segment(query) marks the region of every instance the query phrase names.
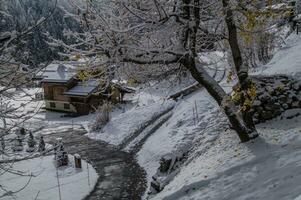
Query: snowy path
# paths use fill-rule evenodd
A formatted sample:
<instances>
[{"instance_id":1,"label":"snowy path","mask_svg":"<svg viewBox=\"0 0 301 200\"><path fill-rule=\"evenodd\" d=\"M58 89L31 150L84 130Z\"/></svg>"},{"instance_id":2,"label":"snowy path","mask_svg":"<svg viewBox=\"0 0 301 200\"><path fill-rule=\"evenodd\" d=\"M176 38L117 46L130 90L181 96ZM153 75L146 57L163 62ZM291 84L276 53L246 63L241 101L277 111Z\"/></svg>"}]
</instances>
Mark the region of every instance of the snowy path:
<instances>
[{"instance_id":1,"label":"snowy path","mask_svg":"<svg viewBox=\"0 0 301 200\"><path fill-rule=\"evenodd\" d=\"M164 124L172 115L172 111L173 107L172 107L167 110L163 112L155 118L147 122L145 126L142 127L138 130L131 137L126 140L120 145L119 144L119 149L122 149L128 152L135 154L139 151L149 136L150 136Z\"/></svg>"},{"instance_id":2,"label":"snowy path","mask_svg":"<svg viewBox=\"0 0 301 200\"><path fill-rule=\"evenodd\" d=\"M79 129L74 129L70 128L69 130L65 128L60 131L60 127L56 127L58 128L52 133L44 136L46 141L51 143L58 137L62 137L65 146L68 152L72 154L79 153L83 159L90 161L92 165L96 170L99 176L99 179L94 190L86 199L97 200L106 199L104 200L116 199L137 200L141 198L146 187L144 170L136 163L136 161L132 155L128 153L116 150L113 146L103 142L90 139L83 135L87 132L83 128Z\"/></svg>"}]
</instances>

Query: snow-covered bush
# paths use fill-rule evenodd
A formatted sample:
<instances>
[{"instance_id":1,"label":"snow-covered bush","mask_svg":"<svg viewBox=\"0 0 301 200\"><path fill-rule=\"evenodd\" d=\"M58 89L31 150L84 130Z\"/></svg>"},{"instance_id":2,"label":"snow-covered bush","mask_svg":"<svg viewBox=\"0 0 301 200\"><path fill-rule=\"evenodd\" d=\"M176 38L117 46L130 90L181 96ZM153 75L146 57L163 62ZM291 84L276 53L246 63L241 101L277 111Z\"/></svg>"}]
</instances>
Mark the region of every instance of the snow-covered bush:
<instances>
[{"instance_id":1,"label":"snow-covered bush","mask_svg":"<svg viewBox=\"0 0 301 200\"><path fill-rule=\"evenodd\" d=\"M176 152L174 152L164 155L160 160L160 166L157 171L155 175L152 176L152 180L151 182L149 194L155 194L163 190L166 185L174 178L179 171L180 167L183 163L185 159L185 155L187 152L184 153L180 151Z\"/></svg>"},{"instance_id":2,"label":"snow-covered bush","mask_svg":"<svg viewBox=\"0 0 301 200\"><path fill-rule=\"evenodd\" d=\"M4 151L5 151L5 142L4 137L1 137L1 150Z\"/></svg>"},{"instance_id":3,"label":"snow-covered bush","mask_svg":"<svg viewBox=\"0 0 301 200\"><path fill-rule=\"evenodd\" d=\"M43 137L44 136L41 136L39 142L38 147L38 151L41 152L45 151L46 147L45 149L45 143Z\"/></svg>"},{"instance_id":4,"label":"snow-covered bush","mask_svg":"<svg viewBox=\"0 0 301 200\"><path fill-rule=\"evenodd\" d=\"M33 152L35 149L36 142L32 133L30 131L29 136L29 137L27 141L28 148L25 150L28 152Z\"/></svg>"},{"instance_id":5,"label":"snow-covered bush","mask_svg":"<svg viewBox=\"0 0 301 200\"><path fill-rule=\"evenodd\" d=\"M107 103L104 103L103 105L98 108L96 112L96 116L95 120L92 125L91 129L94 131L102 129L110 120L110 118L111 104Z\"/></svg>"},{"instance_id":6,"label":"snow-covered bush","mask_svg":"<svg viewBox=\"0 0 301 200\"><path fill-rule=\"evenodd\" d=\"M19 136L16 137L18 138L15 138L14 142L13 151L22 151L23 149L23 142L21 137Z\"/></svg>"},{"instance_id":7,"label":"snow-covered bush","mask_svg":"<svg viewBox=\"0 0 301 200\"><path fill-rule=\"evenodd\" d=\"M56 166L59 167L68 165L69 161L68 156L68 154L63 145L62 140L63 139L59 138L56 144L54 149L55 153L55 157L54 158L56 162Z\"/></svg>"}]
</instances>

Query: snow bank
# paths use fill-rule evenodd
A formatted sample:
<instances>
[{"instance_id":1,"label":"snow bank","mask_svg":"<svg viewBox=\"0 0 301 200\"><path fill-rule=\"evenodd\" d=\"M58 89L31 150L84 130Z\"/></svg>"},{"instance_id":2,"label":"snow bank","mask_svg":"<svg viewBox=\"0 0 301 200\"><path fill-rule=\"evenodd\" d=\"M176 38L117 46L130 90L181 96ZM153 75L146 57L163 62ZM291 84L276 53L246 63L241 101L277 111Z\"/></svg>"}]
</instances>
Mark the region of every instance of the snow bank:
<instances>
[{"instance_id":1,"label":"snow bank","mask_svg":"<svg viewBox=\"0 0 301 200\"><path fill-rule=\"evenodd\" d=\"M149 184L152 178L152 177L156 172L159 166L159 162L161 157L172 152L187 152L193 145L194 138L203 133L203 128L205 128L201 123L201 121L208 119L212 116L211 112L216 112L216 109L214 109L215 103L205 90L202 90L201 92L190 95L182 100L177 104L173 110L173 114L171 118L151 136L147 140L138 154L137 157L139 163L146 171ZM211 141L215 139L218 132L210 132L206 133L206 140ZM194 110L196 105L197 107L198 118L194 118L193 114L193 108Z\"/></svg>"},{"instance_id":2,"label":"snow bank","mask_svg":"<svg viewBox=\"0 0 301 200\"><path fill-rule=\"evenodd\" d=\"M101 132L91 132L87 135L93 139L102 140L114 145L119 145L126 140L132 136L143 127L148 125L149 121L154 120L163 113L170 109L174 106L174 101L167 101L163 103L154 103L142 106L135 107L131 109L112 118L108 124L103 128Z\"/></svg>"},{"instance_id":3,"label":"snow bank","mask_svg":"<svg viewBox=\"0 0 301 200\"><path fill-rule=\"evenodd\" d=\"M258 199L272 200L277 199L293 199L299 195L301 187L300 183L301 177L301 170L300 166L301 154L300 147L301 115L292 119L274 119L257 127L261 137L253 142L255 143L244 144L240 143L236 134L230 130L225 131L226 126L223 123L225 116L219 112L212 112L210 116L207 112L207 116L199 125L203 126L203 131L200 131L193 142L194 149L190 154L188 160L174 179L165 187L163 191L151 199L165 200L188 199L186 200L197 199L224 199L235 200ZM208 134L213 135L215 133L215 140L211 140Z\"/></svg>"},{"instance_id":4,"label":"snow bank","mask_svg":"<svg viewBox=\"0 0 301 200\"><path fill-rule=\"evenodd\" d=\"M176 196L183 198L185 191L194 185L199 185L201 180L205 180L211 177L214 177L218 171L222 171L226 167L230 167L239 163L236 163L240 158L235 159L230 162L229 161L233 153L243 151L240 147L235 147L238 143L238 137L232 132L225 132L227 125L227 119L207 92L204 90L183 101L182 104L184 110L186 110L185 118L179 115L178 116L183 122L187 118L187 126L182 126L178 129L185 131L186 128L186 136L183 137L187 140L186 137L190 136L189 146L192 147L190 155L187 161L179 173L170 184L167 185L163 191L154 197L154 199L162 199L166 197L170 197L170 199L177 199ZM187 101L192 103L197 100L199 111L199 122L194 126L191 109L187 108ZM152 157L156 158L153 167L142 162L141 165L145 165L147 172L154 173L155 169L158 168L158 157L160 156L155 157L157 149L153 147L154 151L149 153ZM227 139L222 144L218 144L217 140L224 134L231 137L231 140ZM180 143L181 138L174 139L176 136L171 136L171 140ZM162 141L166 141L167 139L162 140L163 132L161 132L157 142ZM162 145L157 146L167 147L166 151L171 148L162 142ZM188 122L192 123L190 130L187 128ZM193 104L189 105L192 107Z\"/></svg>"},{"instance_id":5,"label":"snow bank","mask_svg":"<svg viewBox=\"0 0 301 200\"><path fill-rule=\"evenodd\" d=\"M288 145L296 141L296 142L301 141L301 119L300 112L301 114L301 109L292 109L286 111L280 116L272 120L268 121L265 123L257 125L257 129L261 135L265 138L266 138L266 141L272 144L284 146Z\"/></svg>"},{"instance_id":6,"label":"snow bank","mask_svg":"<svg viewBox=\"0 0 301 200\"><path fill-rule=\"evenodd\" d=\"M59 192L57 178L57 172L59 178L61 197L62 200L81 200L92 191L97 181L98 177L97 173L91 165L82 160L82 169L76 169L73 167L73 163L69 166L56 169L53 156L46 156L28 160L26 160L14 163L12 170L23 173L23 176L13 174L7 172L1 175L0 184L4 186L7 191L16 191L20 189L28 183L28 184L24 189L17 193L13 194L16 199L30 200L35 199L52 200L59 199ZM14 199L10 196L7 196L2 199ZM0 190L0 197L4 194L3 190ZM1 168L0 173L4 172ZM28 175L34 175L30 178ZM70 160L73 160L70 155Z\"/></svg>"}]
</instances>

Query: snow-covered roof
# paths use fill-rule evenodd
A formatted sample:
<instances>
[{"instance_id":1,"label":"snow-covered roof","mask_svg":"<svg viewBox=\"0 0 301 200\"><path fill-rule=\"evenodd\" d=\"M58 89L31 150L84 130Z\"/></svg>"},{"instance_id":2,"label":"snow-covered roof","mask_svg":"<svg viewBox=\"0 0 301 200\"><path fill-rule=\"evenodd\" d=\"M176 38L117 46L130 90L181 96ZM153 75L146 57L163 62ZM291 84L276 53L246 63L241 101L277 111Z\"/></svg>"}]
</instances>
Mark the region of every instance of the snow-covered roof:
<instances>
[{"instance_id":1,"label":"snow-covered roof","mask_svg":"<svg viewBox=\"0 0 301 200\"><path fill-rule=\"evenodd\" d=\"M64 93L64 95L77 96L88 96L97 90L97 89L99 85L99 80L95 79L92 79L87 81L81 82L80 82L75 86L68 90L68 91Z\"/></svg>"},{"instance_id":2,"label":"snow-covered roof","mask_svg":"<svg viewBox=\"0 0 301 200\"><path fill-rule=\"evenodd\" d=\"M50 64L43 70L37 73L36 76L37 77L41 78L43 80L40 82L48 82L63 83L68 82L75 74L76 76L76 67L71 65L54 64Z\"/></svg>"}]
</instances>

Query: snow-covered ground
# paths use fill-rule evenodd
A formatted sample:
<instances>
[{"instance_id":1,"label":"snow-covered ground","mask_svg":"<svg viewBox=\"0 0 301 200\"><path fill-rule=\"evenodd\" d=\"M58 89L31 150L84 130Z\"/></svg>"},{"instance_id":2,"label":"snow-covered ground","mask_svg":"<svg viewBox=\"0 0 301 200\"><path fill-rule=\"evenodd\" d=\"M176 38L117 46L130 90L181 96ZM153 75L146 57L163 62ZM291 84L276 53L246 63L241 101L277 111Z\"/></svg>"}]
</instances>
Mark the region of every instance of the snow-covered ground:
<instances>
[{"instance_id":1,"label":"snow-covered ground","mask_svg":"<svg viewBox=\"0 0 301 200\"><path fill-rule=\"evenodd\" d=\"M38 152L38 145L39 141L37 139L35 140L36 144L36 148L32 152L28 152L28 146L27 142L28 138L28 133L22 140L23 150L19 151L14 151L15 144L15 140L17 137L17 135L15 134L10 134L6 136L4 136L5 143L4 152L0 154L0 162L3 161L13 161L38 157L42 155L42 153ZM45 146L46 152L47 152L52 149L53 146L50 144L45 144Z\"/></svg>"},{"instance_id":2,"label":"snow-covered ground","mask_svg":"<svg viewBox=\"0 0 301 200\"><path fill-rule=\"evenodd\" d=\"M175 87L171 84L162 83L146 88L141 88L133 98L136 105L113 110L110 121L100 132L91 132L87 133L90 138L102 140L115 145L121 144L152 119L174 106L172 116L157 130L150 136L137 154L137 159L140 165L146 169L148 184L158 168L161 157L169 153L187 152L189 150L187 158L173 179L167 184L162 192L150 197L154 199L227 199L231 200L256 199L272 200L277 199L294 199L301 195L301 153L300 148L301 116L290 119L274 119L258 126L260 137L253 142L246 144L241 144L235 132L229 129L226 117L210 95L203 89L185 97L177 102L167 101L166 97L179 89L192 83L188 81ZM258 68L253 74L284 74L295 75L301 79L301 36L293 34L286 40L286 45L281 48L267 65ZM25 126L37 129L42 126L60 124L60 128L65 129L78 126L83 126L89 131L89 125L94 122L95 114L75 118L63 117L61 113L49 112L40 112L43 102L30 102L30 98L26 96L28 102L19 112L29 112L32 117ZM37 132L39 134L46 134L54 132L57 127L51 126L48 130ZM50 161L45 158L37 158L34 163L39 163L44 159L47 167L51 166ZM208 55L202 55L203 62L209 62L213 59ZM221 85L228 91L231 90L231 86L222 81ZM300 110L283 112L284 117ZM20 167L27 166L29 161L21 161ZM221 67L225 65L224 61L217 61L217 66ZM66 183L74 181L66 179ZM57 187L50 190L57 191ZM48 189L43 187L38 190ZM21 101L15 104L21 105ZM36 195L38 191L32 192ZM40 192L39 197L44 194Z\"/></svg>"},{"instance_id":3,"label":"snow-covered ground","mask_svg":"<svg viewBox=\"0 0 301 200\"><path fill-rule=\"evenodd\" d=\"M293 33L285 40L285 44L280 48L278 52L276 52L272 59L267 65L257 68L257 70L253 73L256 74L262 74L266 75L277 74L284 74L295 75L301 71L301 55L300 57L301 48L300 35L295 35L297 34Z\"/></svg>"},{"instance_id":4,"label":"snow-covered ground","mask_svg":"<svg viewBox=\"0 0 301 200\"><path fill-rule=\"evenodd\" d=\"M220 132L218 138L209 144L199 143L199 147L196 146L188 161L183 167L180 172L169 185L167 185L163 191L153 198L156 199L235 199L239 200L248 199L263 199L267 200L282 199L293 199L300 194L300 183L301 179L300 174L300 167L301 159L300 144L301 117L288 120L280 121L276 119L259 126L258 130L262 136L252 143L246 144L241 144L233 131Z\"/></svg>"},{"instance_id":5,"label":"snow-covered ground","mask_svg":"<svg viewBox=\"0 0 301 200\"><path fill-rule=\"evenodd\" d=\"M39 136L47 134L54 134L58 128L62 131L66 130L75 129L81 126L86 126L93 118L93 114L76 118L64 117L63 113L44 111L44 101L35 98L35 94L41 92L42 88L28 88L17 91L12 89L8 91L12 98L8 99L13 107L18 108L15 112L16 116L22 116L10 119L6 119L6 127L16 127L10 131L11 133L4 137L5 141L5 151L0 156L1 165L0 173L1 177L0 182L0 199L22 199L26 200L39 199L59 199L59 193L55 166L53 162L53 156L44 156L39 153L37 149L33 152L26 152L28 133L23 140L23 151L13 152L14 142L17 136L15 132L19 127L23 127L28 130L32 131L37 143L36 148L38 143ZM70 155L71 165L67 167L58 169L61 194L62 200L77 199L83 199L93 189L98 177L94 168L89 164L82 160L83 168L79 170L74 168L73 157ZM5 195L5 197L1 198L7 191L14 192L10 195ZM51 149L51 145L46 144L46 149ZM0 119L0 127L5 124ZM9 160L13 160L13 162L4 163ZM6 172L7 169L13 173ZM21 173L21 176L14 173ZM33 177L29 177L32 173Z\"/></svg>"},{"instance_id":6,"label":"snow-covered ground","mask_svg":"<svg viewBox=\"0 0 301 200\"><path fill-rule=\"evenodd\" d=\"M170 119L146 141L137 156L140 165L146 169L149 183L159 166L159 161L162 156L173 151L177 152L188 147L193 147L189 152L189 156L173 179L165 187L160 193L148 197L152 199L188 199L205 199L214 200L225 199L229 200L260 199L269 200L282 199L289 200L300 199L301 193L301 179L300 172L301 154L300 150L301 116L286 120L287 116L293 115L301 110L288 110L280 117L257 126L260 137L253 142L246 144L240 143L236 133L228 128L226 117L206 91L202 90L198 92L190 95L179 102L174 109L174 113ZM254 74L283 74L294 75L300 79L301 65L301 36L293 34L286 41L286 45L279 50L268 64L258 68ZM195 125L192 109L195 103L197 104L199 121ZM221 85L227 90L231 89L224 81Z\"/></svg>"},{"instance_id":7,"label":"snow-covered ground","mask_svg":"<svg viewBox=\"0 0 301 200\"><path fill-rule=\"evenodd\" d=\"M6 168L0 170L1 175L0 184L3 188L0 189L0 198L5 200L16 199L29 200L38 199L49 200L60 199L59 194L60 194L62 200L81 200L93 189L98 177L97 173L91 165L82 160L82 169L75 169L73 161L73 157L69 155L69 160L72 161L67 167L61 167L57 169L54 162L53 156L46 156L44 157L39 157L34 159L17 162L12 164L8 164L4 166ZM9 195L2 197L6 192L3 190L14 192ZM7 169L12 172L4 172ZM16 174L20 172L21 176ZM58 188L58 181L60 186Z\"/></svg>"},{"instance_id":8,"label":"snow-covered ground","mask_svg":"<svg viewBox=\"0 0 301 200\"><path fill-rule=\"evenodd\" d=\"M152 176L154 175L159 166L159 161L162 156L169 153L173 151L186 151L191 146L196 134L200 130L197 124L206 117L208 110L213 108L214 104L210 103L214 100L212 98L211 101L204 102L204 97L207 98L205 90L194 94L193 93L190 97L186 98L178 103L173 110L173 114L171 118L150 137L146 142L141 149L138 154L138 158L139 164L145 168L147 172L149 182ZM195 108L195 104L197 106L198 118L194 119L193 114L193 109ZM200 106L205 105L207 106Z\"/></svg>"}]
</instances>

